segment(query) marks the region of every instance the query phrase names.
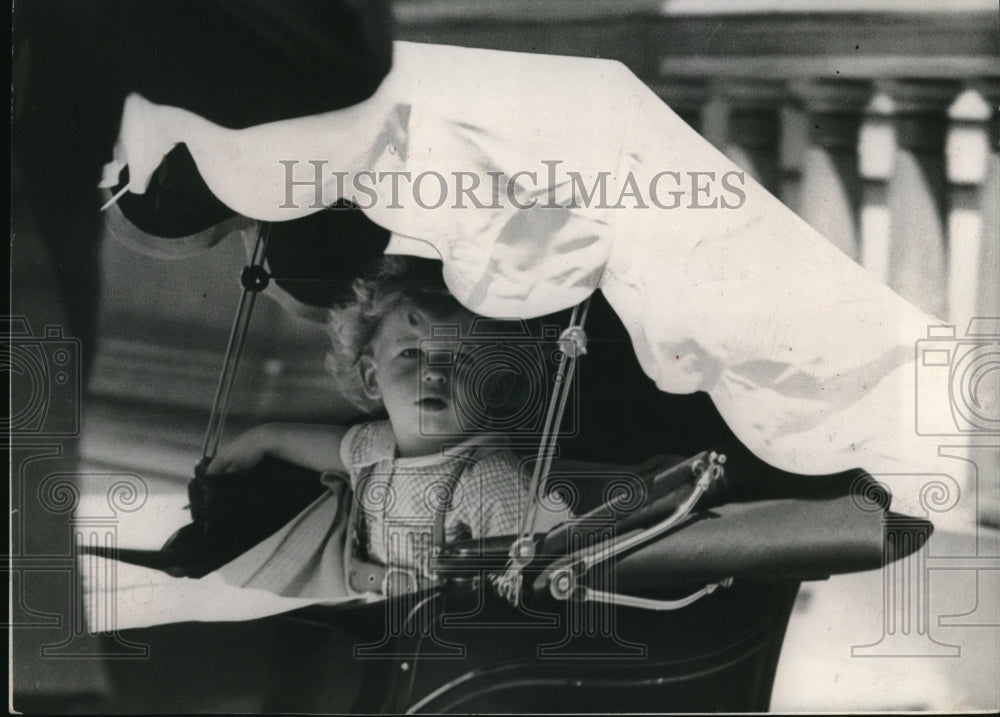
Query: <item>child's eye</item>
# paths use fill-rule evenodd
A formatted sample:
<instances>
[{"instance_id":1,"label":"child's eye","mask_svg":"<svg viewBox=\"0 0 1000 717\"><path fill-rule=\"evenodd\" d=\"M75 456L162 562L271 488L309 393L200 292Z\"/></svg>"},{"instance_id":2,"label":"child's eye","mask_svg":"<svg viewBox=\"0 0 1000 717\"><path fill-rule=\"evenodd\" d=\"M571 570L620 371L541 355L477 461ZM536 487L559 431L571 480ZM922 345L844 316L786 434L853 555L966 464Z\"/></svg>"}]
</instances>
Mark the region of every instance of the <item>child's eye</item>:
<instances>
[{"instance_id":1,"label":"child's eye","mask_svg":"<svg viewBox=\"0 0 1000 717\"><path fill-rule=\"evenodd\" d=\"M407 359L414 359L418 358L420 354L420 350L417 348L405 348L399 353L400 357Z\"/></svg>"}]
</instances>

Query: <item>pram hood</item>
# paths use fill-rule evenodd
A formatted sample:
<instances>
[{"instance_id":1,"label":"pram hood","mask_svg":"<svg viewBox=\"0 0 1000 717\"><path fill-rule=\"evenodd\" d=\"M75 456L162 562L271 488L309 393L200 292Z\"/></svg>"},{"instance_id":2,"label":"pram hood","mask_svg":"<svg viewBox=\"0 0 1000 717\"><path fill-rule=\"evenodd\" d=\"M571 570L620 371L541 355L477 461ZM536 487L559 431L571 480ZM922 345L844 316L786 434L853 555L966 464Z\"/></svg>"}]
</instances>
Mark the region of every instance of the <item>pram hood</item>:
<instances>
[{"instance_id":1,"label":"pram hood","mask_svg":"<svg viewBox=\"0 0 1000 717\"><path fill-rule=\"evenodd\" d=\"M114 160L106 166L103 185L111 188L127 165L129 192L143 193L163 156L179 143L185 144L210 191L235 212L261 221L280 222L311 215L342 199L353 201L371 220L392 233L386 251L441 258L448 287L470 310L492 317L535 317L573 306L600 288L628 330L638 362L661 390L673 393L707 392L737 437L759 457L780 469L807 474L831 473L862 465L873 473L927 472L937 457L937 443L915 433L915 343L942 322L917 310L849 259L692 130L624 66L616 62L396 42L393 69L372 98L346 109L236 130L226 129L183 109L152 104L136 94L126 101ZM927 397L923 410L948 411L946 394Z\"/></svg>"}]
</instances>

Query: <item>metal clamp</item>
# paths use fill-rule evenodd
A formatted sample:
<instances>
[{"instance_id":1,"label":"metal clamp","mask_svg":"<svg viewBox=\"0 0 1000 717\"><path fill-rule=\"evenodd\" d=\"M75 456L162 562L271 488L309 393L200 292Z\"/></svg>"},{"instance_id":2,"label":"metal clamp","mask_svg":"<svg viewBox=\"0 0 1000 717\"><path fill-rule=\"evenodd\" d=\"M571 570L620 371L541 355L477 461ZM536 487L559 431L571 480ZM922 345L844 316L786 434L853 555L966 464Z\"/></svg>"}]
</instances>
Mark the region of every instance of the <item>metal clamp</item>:
<instances>
[{"instance_id":1,"label":"metal clamp","mask_svg":"<svg viewBox=\"0 0 1000 717\"><path fill-rule=\"evenodd\" d=\"M387 566L381 585L381 594L385 597L390 597L406 593L416 593L420 588L420 580L417 571L414 569L395 566ZM396 589L392 578L393 574L399 574L407 578L407 589Z\"/></svg>"},{"instance_id":2,"label":"metal clamp","mask_svg":"<svg viewBox=\"0 0 1000 717\"><path fill-rule=\"evenodd\" d=\"M495 588L498 594L513 605L518 604L523 580L522 571L535 557L535 544L533 539L529 537L521 537L512 544L508 554L509 561L504 573L498 577L495 583Z\"/></svg>"},{"instance_id":3,"label":"metal clamp","mask_svg":"<svg viewBox=\"0 0 1000 717\"><path fill-rule=\"evenodd\" d=\"M587 353L587 336L586 332L582 326L570 326L561 333L558 342L561 350L568 356L572 358L577 358Z\"/></svg>"}]
</instances>

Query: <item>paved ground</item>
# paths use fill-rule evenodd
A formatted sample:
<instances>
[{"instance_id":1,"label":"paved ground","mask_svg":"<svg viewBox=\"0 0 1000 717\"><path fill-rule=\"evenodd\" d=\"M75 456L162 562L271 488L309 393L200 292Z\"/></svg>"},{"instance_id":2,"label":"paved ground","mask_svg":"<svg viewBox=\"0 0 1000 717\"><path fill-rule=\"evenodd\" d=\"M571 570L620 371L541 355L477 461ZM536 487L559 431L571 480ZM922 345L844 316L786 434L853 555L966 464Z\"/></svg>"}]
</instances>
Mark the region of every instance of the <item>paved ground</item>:
<instances>
[{"instance_id":1,"label":"paved ground","mask_svg":"<svg viewBox=\"0 0 1000 717\"><path fill-rule=\"evenodd\" d=\"M994 569L981 572L978 586L975 570L931 569L927 583L929 602L925 613L914 598L908 636L903 634L904 612L896 610L896 639L886 631L885 592L881 571L835 577L825 582L804 584L787 634L772 701L773 711L881 711L912 710L942 712L997 709L1000 704L1000 572L993 560ZM960 541L954 534L933 538L930 551L941 550ZM926 629L918 629L917 619L926 619ZM995 532L991 537L994 548L998 545Z\"/></svg>"}]
</instances>

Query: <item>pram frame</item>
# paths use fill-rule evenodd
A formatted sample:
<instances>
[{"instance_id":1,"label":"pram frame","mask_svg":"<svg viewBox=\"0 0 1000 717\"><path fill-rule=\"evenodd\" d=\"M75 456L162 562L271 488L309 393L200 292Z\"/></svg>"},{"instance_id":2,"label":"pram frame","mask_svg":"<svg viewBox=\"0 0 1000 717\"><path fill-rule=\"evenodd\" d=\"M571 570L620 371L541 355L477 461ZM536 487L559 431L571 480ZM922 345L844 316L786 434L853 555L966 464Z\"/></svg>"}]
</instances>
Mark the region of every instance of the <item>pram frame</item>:
<instances>
[{"instance_id":1,"label":"pram frame","mask_svg":"<svg viewBox=\"0 0 1000 717\"><path fill-rule=\"evenodd\" d=\"M612 541L585 553L595 565L606 567L609 588L595 591L604 601L595 603L566 596L532 594L529 606L520 591L513 600L488 588L489 580L445 580L435 588L391 597L369 606L316 606L246 624L249 631L258 630L252 623L265 623L279 637L313 629L320 640L334 628L355 635L354 658L364 663L361 685L351 705L307 704L305 711L348 710L361 713L460 712L500 711L589 712L598 704L606 711L767 711L782 644L801 579L825 579L828 574L762 576L760 580L729 578L671 587L686 596L698 595L697 603L678 596L616 600L613 568L620 551L629 552L659 533L643 530L644 540L627 540L619 552ZM230 355L242 346L255 294L267 286L265 228L242 275L244 287L215 404L224 411L238 359ZM302 711L303 694L291 694L278 680L266 687L266 711ZM582 609L604 620L604 634L575 633L567 627L579 622ZM596 639L627 648L624 653L581 651L573 646ZM671 529L694 508L697 495L663 522ZM200 469L206 465L214 424L216 441L223 423L213 415ZM123 631L126 640L147 640L145 632ZM556 575L567 559L542 567ZM732 689L722 694L712 686L723 679ZM544 648L562 645L565 654L545 654ZM660 611L646 609L658 604L684 609ZM704 587L722 583L729 589L713 591ZM294 654L282 654L284 663L296 663ZM525 536L511 536L515 548Z\"/></svg>"}]
</instances>

